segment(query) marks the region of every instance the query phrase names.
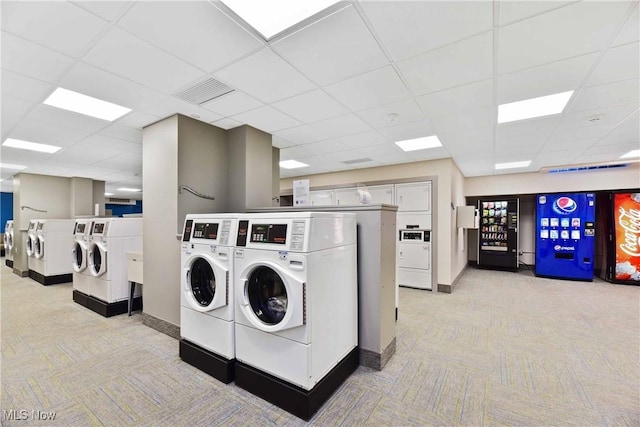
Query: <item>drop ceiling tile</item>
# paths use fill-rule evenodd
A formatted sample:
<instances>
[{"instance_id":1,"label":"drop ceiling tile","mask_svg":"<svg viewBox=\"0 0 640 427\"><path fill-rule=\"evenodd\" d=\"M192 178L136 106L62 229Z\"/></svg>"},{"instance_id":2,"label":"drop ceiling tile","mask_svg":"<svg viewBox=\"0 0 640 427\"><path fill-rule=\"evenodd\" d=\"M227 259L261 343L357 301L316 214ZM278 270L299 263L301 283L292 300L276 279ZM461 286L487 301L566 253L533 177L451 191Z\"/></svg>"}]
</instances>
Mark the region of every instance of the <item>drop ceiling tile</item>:
<instances>
[{"instance_id":1,"label":"drop ceiling tile","mask_svg":"<svg viewBox=\"0 0 640 427\"><path fill-rule=\"evenodd\" d=\"M81 142L70 147L68 147L52 155L51 161L67 166L74 165L74 166L83 168L87 165L93 164L99 162L101 166L106 166L102 162L108 159L119 155L121 152L115 148L107 147L85 142Z\"/></svg>"},{"instance_id":2,"label":"drop ceiling tile","mask_svg":"<svg viewBox=\"0 0 640 427\"><path fill-rule=\"evenodd\" d=\"M208 123L222 119L223 116L194 104L182 100L172 96L164 96L158 100L158 102L153 110L154 110L154 114L163 118L169 117L175 114L180 114L191 117L204 122Z\"/></svg>"},{"instance_id":3,"label":"drop ceiling tile","mask_svg":"<svg viewBox=\"0 0 640 427\"><path fill-rule=\"evenodd\" d=\"M438 133L450 133L492 127L495 122L495 116L494 109L491 107L455 114L431 119Z\"/></svg>"},{"instance_id":4,"label":"drop ceiling tile","mask_svg":"<svg viewBox=\"0 0 640 427\"><path fill-rule=\"evenodd\" d=\"M552 152L548 151L543 151L537 154L532 161L530 167L538 170L544 167L562 166L572 164L573 160L578 156L578 152L575 150L560 150Z\"/></svg>"},{"instance_id":5,"label":"drop ceiling tile","mask_svg":"<svg viewBox=\"0 0 640 427\"><path fill-rule=\"evenodd\" d=\"M589 77L587 84L589 86L607 83L615 81L631 79L640 77L640 42L630 44L608 49L599 64Z\"/></svg>"},{"instance_id":6,"label":"drop ceiling tile","mask_svg":"<svg viewBox=\"0 0 640 427\"><path fill-rule=\"evenodd\" d=\"M468 156L493 154L494 144L493 130L491 128L443 134L438 135L443 145L456 159L460 156Z\"/></svg>"},{"instance_id":7,"label":"drop ceiling tile","mask_svg":"<svg viewBox=\"0 0 640 427\"><path fill-rule=\"evenodd\" d=\"M498 72L501 74L600 50L605 48L610 38L621 23L629 4L628 2L580 2L500 28L499 33Z\"/></svg>"},{"instance_id":8,"label":"drop ceiling tile","mask_svg":"<svg viewBox=\"0 0 640 427\"><path fill-rule=\"evenodd\" d=\"M386 143L384 144L360 148L357 150L366 157L370 158L375 161L380 161L384 162L386 158L402 159L406 162L412 161L407 152L405 152L396 145L392 143Z\"/></svg>"},{"instance_id":9,"label":"drop ceiling tile","mask_svg":"<svg viewBox=\"0 0 640 427\"><path fill-rule=\"evenodd\" d=\"M326 140L303 145L304 148L309 150L314 156L317 155L331 154L346 149L345 145L338 141L334 140Z\"/></svg>"},{"instance_id":10,"label":"drop ceiling tile","mask_svg":"<svg viewBox=\"0 0 640 427\"><path fill-rule=\"evenodd\" d=\"M382 68L365 73L328 86L323 88L332 96L353 111L357 111L375 107L406 99L411 95L392 66L387 66Z\"/></svg>"},{"instance_id":11,"label":"drop ceiling tile","mask_svg":"<svg viewBox=\"0 0 640 427\"><path fill-rule=\"evenodd\" d=\"M543 13L575 3L575 0L571 1L546 1L528 0L522 1L501 1L499 4L499 25L502 26L521 20L543 14Z\"/></svg>"},{"instance_id":12,"label":"drop ceiling tile","mask_svg":"<svg viewBox=\"0 0 640 427\"><path fill-rule=\"evenodd\" d=\"M118 23L118 25L135 35L208 73L227 65L261 47L263 43L244 29L210 2L162 2L143 2L136 3ZM149 25L149 18L153 16L153 25Z\"/></svg>"},{"instance_id":13,"label":"drop ceiling tile","mask_svg":"<svg viewBox=\"0 0 640 427\"><path fill-rule=\"evenodd\" d=\"M431 149L417 150L406 153L412 161L421 161L438 159L447 158L451 156L445 147L437 147Z\"/></svg>"},{"instance_id":14,"label":"drop ceiling tile","mask_svg":"<svg viewBox=\"0 0 640 427\"><path fill-rule=\"evenodd\" d=\"M636 150L639 148L637 142L636 143L626 144L609 145L603 146L599 145L595 145L585 150L582 156L603 155L608 155L613 158L618 159L623 155L632 150Z\"/></svg>"},{"instance_id":15,"label":"drop ceiling tile","mask_svg":"<svg viewBox=\"0 0 640 427\"><path fill-rule=\"evenodd\" d=\"M345 107L320 89L317 89L312 91L289 98L272 104L273 107L303 122L314 122L333 117L348 114L349 112Z\"/></svg>"},{"instance_id":16,"label":"drop ceiling tile","mask_svg":"<svg viewBox=\"0 0 640 427\"><path fill-rule=\"evenodd\" d=\"M288 147L280 150L280 160L291 160L289 159L299 160L297 159L313 156L313 152L304 145L300 145L298 146Z\"/></svg>"},{"instance_id":17,"label":"drop ceiling tile","mask_svg":"<svg viewBox=\"0 0 640 427\"><path fill-rule=\"evenodd\" d=\"M389 141L398 141L415 138L435 135L436 132L433 126L427 121L417 121L419 122L414 122L386 128L381 128L377 131Z\"/></svg>"},{"instance_id":18,"label":"drop ceiling tile","mask_svg":"<svg viewBox=\"0 0 640 427\"><path fill-rule=\"evenodd\" d=\"M555 129L548 139L548 143L553 143L565 141L571 139L577 140L584 139L596 138L598 139L603 137L613 130L616 126L609 123L603 124L592 124L589 126Z\"/></svg>"},{"instance_id":19,"label":"drop ceiling tile","mask_svg":"<svg viewBox=\"0 0 640 427\"><path fill-rule=\"evenodd\" d=\"M272 49L299 70L311 80L320 85L327 85L364 72L375 69L387 64L387 59L357 12L353 6L348 6L272 44Z\"/></svg>"},{"instance_id":20,"label":"drop ceiling tile","mask_svg":"<svg viewBox=\"0 0 640 427\"><path fill-rule=\"evenodd\" d=\"M119 172L119 170L115 168L108 168L100 166L94 164L84 168L79 168L74 170L74 176L85 177L89 177L95 179L102 180L106 176Z\"/></svg>"},{"instance_id":21,"label":"drop ceiling tile","mask_svg":"<svg viewBox=\"0 0 640 427\"><path fill-rule=\"evenodd\" d=\"M72 3L108 21L112 21L116 18L126 9L132 5L132 1L123 1L109 0L105 1L95 0L91 0L85 1L81 0L79 1L72 1Z\"/></svg>"},{"instance_id":22,"label":"drop ceiling tile","mask_svg":"<svg viewBox=\"0 0 640 427\"><path fill-rule=\"evenodd\" d=\"M575 153L588 148L595 144L598 140L598 138L582 138L578 139L574 138L567 139L563 139L559 140L549 141L544 145L543 150L545 152L572 150Z\"/></svg>"},{"instance_id":23,"label":"drop ceiling tile","mask_svg":"<svg viewBox=\"0 0 640 427\"><path fill-rule=\"evenodd\" d=\"M114 138L125 141L133 142L138 144L142 143L142 130L127 126L122 125L117 123L113 123L99 132L99 135Z\"/></svg>"},{"instance_id":24,"label":"drop ceiling tile","mask_svg":"<svg viewBox=\"0 0 640 427\"><path fill-rule=\"evenodd\" d=\"M130 127L142 129L144 127L154 123L162 119L161 117L157 116L134 111L129 113L120 119L118 119L115 123Z\"/></svg>"},{"instance_id":25,"label":"drop ceiling tile","mask_svg":"<svg viewBox=\"0 0 640 427\"><path fill-rule=\"evenodd\" d=\"M274 135L297 144L305 144L318 141L331 137L320 129L314 128L308 125L304 125L280 130L274 132Z\"/></svg>"},{"instance_id":26,"label":"drop ceiling tile","mask_svg":"<svg viewBox=\"0 0 640 427\"><path fill-rule=\"evenodd\" d=\"M473 82L491 78L493 73L493 41L492 32L487 32L480 35L398 62L398 67L408 83L414 95L421 95Z\"/></svg>"},{"instance_id":27,"label":"drop ceiling tile","mask_svg":"<svg viewBox=\"0 0 640 427\"><path fill-rule=\"evenodd\" d=\"M106 167L119 169L124 170L142 170L142 151L138 154L132 154L130 153L117 155L109 158L101 162L100 161L100 165Z\"/></svg>"},{"instance_id":28,"label":"drop ceiling tile","mask_svg":"<svg viewBox=\"0 0 640 427\"><path fill-rule=\"evenodd\" d=\"M61 87L136 110L140 110L149 114L159 115L154 113L161 99L164 95L154 90L117 75L83 62L78 62L60 81Z\"/></svg>"},{"instance_id":29,"label":"drop ceiling tile","mask_svg":"<svg viewBox=\"0 0 640 427\"><path fill-rule=\"evenodd\" d=\"M177 89L202 77L203 73L196 68L174 57L117 27L113 27L83 58L86 62L164 93L171 93Z\"/></svg>"},{"instance_id":30,"label":"drop ceiling tile","mask_svg":"<svg viewBox=\"0 0 640 427\"><path fill-rule=\"evenodd\" d=\"M278 148L282 149L292 147L296 145L286 140L276 136L272 136L272 146Z\"/></svg>"},{"instance_id":31,"label":"drop ceiling tile","mask_svg":"<svg viewBox=\"0 0 640 427\"><path fill-rule=\"evenodd\" d=\"M457 1L453 2L439 1L409 1L400 3L389 1L364 1L359 3L373 27L375 32L393 59L397 61L437 48L491 29L493 25L493 3L486 1Z\"/></svg>"},{"instance_id":32,"label":"drop ceiling tile","mask_svg":"<svg viewBox=\"0 0 640 427\"><path fill-rule=\"evenodd\" d=\"M40 102L44 100L54 89L51 84L40 81L23 75L6 70L2 70L1 76L2 80L2 97L9 96L27 101Z\"/></svg>"},{"instance_id":33,"label":"drop ceiling tile","mask_svg":"<svg viewBox=\"0 0 640 427\"><path fill-rule=\"evenodd\" d=\"M601 107L594 109L565 113L558 126L558 130L568 129L581 127L586 128L596 126L610 126L612 129L636 111L640 106L638 102L627 104ZM596 117L598 121L591 121Z\"/></svg>"},{"instance_id":34,"label":"drop ceiling tile","mask_svg":"<svg viewBox=\"0 0 640 427\"><path fill-rule=\"evenodd\" d=\"M3 141L6 137L5 133L17 125L25 116L29 110L34 106L34 102L27 101L9 96L6 96L3 92L2 99L2 104L1 113L2 123Z\"/></svg>"},{"instance_id":35,"label":"drop ceiling tile","mask_svg":"<svg viewBox=\"0 0 640 427\"><path fill-rule=\"evenodd\" d=\"M269 106L265 106L256 109L235 115L231 118L244 124L246 124L262 130L269 133L282 129L288 128L300 125L300 122L292 118Z\"/></svg>"},{"instance_id":36,"label":"drop ceiling tile","mask_svg":"<svg viewBox=\"0 0 640 427\"><path fill-rule=\"evenodd\" d=\"M268 47L254 54L216 72L214 77L223 81L231 86L244 91L264 102L269 103L315 89L315 85L286 62L272 52Z\"/></svg>"},{"instance_id":37,"label":"drop ceiling tile","mask_svg":"<svg viewBox=\"0 0 640 427\"><path fill-rule=\"evenodd\" d=\"M95 118L66 110L42 104L38 104L29 112L28 119L30 119L55 124L66 127L83 130L92 133L96 132L108 126L111 122L104 120Z\"/></svg>"},{"instance_id":38,"label":"drop ceiling tile","mask_svg":"<svg viewBox=\"0 0 640 427\"><path fill-rule=\"evenodd\" d=\"M626 144L636 141L640 146L640 113L637 112L620 124L609 133L599 140L595 145Z\"/></svg>"},{"instance_id":39,"label":"drop ceiling tile","mask_svg":"<svg viewBox=\"0 0 640 427\"><path fill-rule=\"evenodd\" d=\"M97 36L107 28L107 22L84 10L68 2L54 1L33 2L25 1L8 1L2 3L2 29L56 51L75 57L79 56L90 44L96 40Z\"/></svg>"},{"instance_id":40,"label":"drop ceiling tile","mask_svg":"<svg viewBox=\"0 0 640 427\"><path fill-rule=\"evenodd\" d=\"M207 110L212 111L223 116L227 117L257 108L265 104L244 93L239 91L233 91L233 92L226 94L211 101L201 104L201 107Z\"/></svg>"},{"instance_id":41,"label":"drop ceiling tile","mask_svg":"<svg viewBox=\"0 0 640 427\"><path fill-rule=\"evenodd\" d=\"M229 118L223 118L225 119L218 120L211 123L211 124L215 126L226 130L234 128L243 125L243 123L237 121Z\"/></svg>"},{"instance_id":42,"label":"drop ceiling tile","mask_svg":"<svg viewBox=\"0 0 640 427\"><path fill-rule=\"evenodd\" d=\"M545 133L550 134L556 128L562 117L561 115L551 115L542 117L506 123L497 125L496 130L496 139L501 138L499 139L505 138L506 139L522 135L535 134L540 134Z\"/></svg>"},{"instance_id":43,"label":"drop ceiling tile","mask_svg":"<svg viewBox=\"0 0 640 427\"><path fill-rule=\"evenodd\" d=\"M360 150L343 147L348 149L344 150L338 151L332 153L332 158L337 162L343 163L348 162L354 160L358 160L368 158ZM363 167L363 165L373 166L375 162L369 161L365 161L363 162L353 163L348 165L355 167Z\"/></svg>"},{"instance_id":44,"label":"drop ceiling tile","mask_svg":"<svg viewBox=\"0 0 640 427\"><path fill-rule=\"evenodd\" d=\"M36 164L40 164L45 165L50 162L52 154L39 152L30 151L1 146L0 149L0 158L2 159L2 163L17 164L29 167ZM14 170L6 170L12 173L17 173L20 171ZM24 171L27 172L26 168Z\"/></svg>"},{"instance_id":45,"label":"drop ceiling tile","mask_svg":"<svg viewBox=\"0 0 640 427\"><path fill-rule=\"evenodd\" d=\"M456 164L465 177L472 177L481 176L492 175L494 170L494 164L492 160L480 160L482 161L476 159L468 161L457 161L456 159Z\"/></svg>"},{"instance_id":46,"label":"drop ceiling tile","mask_svg":"<svg viewBox=\"0 0 640 427\"><path fill-rule=\"evenodd\" d=\"M493 87L492 79L469 84L417 97L416 100L428 117L434 118L490 106L492 105Z\"/></svg>"},{"instance_id":47,"label":"drop ceiling tile","mask_svg":"<svg viewBox=\"0 0 640 427\"><path fill-rule=\"evenodd\" d=\"M338 140L347 146L351 148L358 148L370 146L383 144L389 141L385 138L376 131L369 131L367 132L359 133L338 138Z\"/></svg>"},{"instance_id":48,"label":"drop ceiling tile","mask_svg":"<svg viewBox=\"0 0 640 427\"><path fill-rule=\"evenodd\" d=\"M497 78L497 104L502 104L578 89L578 85L583 81L598 57L597 52L564 60L502 75Z\"/></svg>"},{"instance_id":49,"label":"drop ceiling tile","mask_svg":"<svg viewBox=\"0 0 640 427\"><path fill-rule=\"evenodd\" d=\"M373 128L377 129L385 127L396 126L426 119L425 115L412 98L408 100L397 102L383 106L358 112L356 114Z\"/></svg>"},{"instance_id":50,"label":"drop ceiling tile","mask_svg":"<svg viewBox=\"0 0 640 427\"><path fill-rule=\"evenodd\" d=\"M533 150L536 152L540 150L545 144L549 134L545 132L541 134L533 134L521 135L516 137L506 138L496 138L495 148L497 152L501 152L507 149Z\"/></svg>"},{"instance_id":51,"label":"drop ceiling tile","mask_svg":"<svg viewBox=\"0 0 640 427\"><path fill-rule=\"evenodd\" d=\"M325 120L314 123L311 126L323 133L329 138L337 138L370 130L372 129L359 118L353 114L338 117Z\"/></svg>"},{"instance_id":52,"label":"drop ceiling tile","mask_svg":"<svg viewBox=\"0 0 640 427\"><path fill-rule=\"evenodd\" d=\"M3 31L1 39L1 56L2 68L46 82L54 82L58 80L73 61L71 57L63 55L41 46L10 34Z\"/></svg>"},{"instance_id":53,"label":"drop ceiling tile","mask_svg":"<svg viewBox=\"0 0 640 427\"><path fill-rule=\"evenodd\" d=\"M611 46L616 46L632 42L637 42L640 38L640 6L636 3L635 7L623 27L618 34L614 40Z\"/></svg>"},{"instance_id":54,"label":"drop ceiling tile","mask_svg":"<svg viewBox=\"0 0 640 427\"><path fill-rule=\"evenodd\" d=\"M637 104L640 100L640 82L637 78L613 83L588 87L581 90L577 95L571 105L567 108L567 112L573 112L594 109L612 105L616 105L635 102Z\"/></svg>"},{"instance_id":55,"label":"drop ceiling tile","mask_svg":"<svg viewBox=\"0 0 640 427\"><path fill-rule=\"evenodd\" d=\"M63 126L59 124L30 119L25 119L18 124L11 134L11 137L28 141L53 145L63 147L67 147L74 144L92 133L91 131Z\"/></svg>"}]
</instances>

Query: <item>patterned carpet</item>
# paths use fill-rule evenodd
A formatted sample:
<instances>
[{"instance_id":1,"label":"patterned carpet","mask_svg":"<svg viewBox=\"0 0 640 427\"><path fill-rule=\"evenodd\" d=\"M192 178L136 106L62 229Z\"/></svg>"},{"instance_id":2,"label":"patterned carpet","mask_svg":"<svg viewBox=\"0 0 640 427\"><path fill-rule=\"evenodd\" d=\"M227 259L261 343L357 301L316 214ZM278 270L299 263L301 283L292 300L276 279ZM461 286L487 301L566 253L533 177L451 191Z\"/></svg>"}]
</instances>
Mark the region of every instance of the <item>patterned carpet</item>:
<instances>
[{"instance_id":1,"label":"patterned carpet","mask_svg":"<svg viewBox=\"0 0 640 427\"><path fill-rule=\"evenodd\" d=\"M397 333L398 350L382 372L360 367L309 422L321 426L482 426L505 425L530 426L640 426L640 287L612 285L598 280L592 283L537 279L530 272L510 273L468 269L451 295L402 288ZM74 426L174 426L219 425L224 426L305 425L301 420L231 384L226 386L178 359L178 341L141 324L140 313L104 318L71 301L71 283L45 287L29 279L16 277L3 263L1 270L1 368L3 425Z\"/></svg>"}]
</instances>

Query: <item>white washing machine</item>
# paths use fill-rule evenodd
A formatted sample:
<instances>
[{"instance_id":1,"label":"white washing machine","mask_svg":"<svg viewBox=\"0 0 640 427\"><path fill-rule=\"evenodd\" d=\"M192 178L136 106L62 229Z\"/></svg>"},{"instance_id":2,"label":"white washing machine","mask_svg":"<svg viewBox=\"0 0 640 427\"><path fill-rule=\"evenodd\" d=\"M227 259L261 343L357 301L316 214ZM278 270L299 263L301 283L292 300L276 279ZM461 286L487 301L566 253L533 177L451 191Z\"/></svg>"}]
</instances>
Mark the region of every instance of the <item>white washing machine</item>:
<instances>
[{"instance_id":1,"label":"white washing machine","mask_svg":"<svg viewBox=\"0 0 640 427\"><path fill-rule=\"evenodd\" d=\"M37 238L37 229L39 225L39 220L31 219L29 223L27 230L25 245L25 249L27 257L27 265L29 272L30 277L31 275L30 271L42 271L42 259L35 257L38 250L39 242Z\"/></svg>"},{"instance_id":2,"label":"white washing machine","mask_svg":"<svg viewBox=\"0 0 640 427\"><path fill-rule=\"evenodd\" d=\"M143 248L142 242L143 224L143 218L101 218L93 220L93 225L89 233L91 240L88 246L88 264L87 268L89 271L87 307L103 316L107 317L128 312L128 304L130 288L127 277L126 258L126 252L140 252ZM140 309L142 301L140 288L136 287L133 302L133 309Z\"/></svg>"},{"instance_id":3,"label":"white washing machine","mask_svg":"<svg viewBox=\"0 0 640 427\"><path fill-rule=\"evenodd\" d=\"M71 257L71 267L73 271L72 275L74 294L74 301L76 298L76 293L80 293L86 297L89 293L89 282L91 275L88 269L88 247L90 243L89 230L90 232L93 219L84 218L75 220L74 231L74 237L72 242Z\"/></svg>"},{"instance_id":4,"label":"white washing machine","mask_svg":"<svg viewBox=\"0 0 640 427\"><path fill-rule=\"evenodd\" d=\"M68 247L73 238L74 220L70 219L45 219L39 220L36 229L36 237L33 243L34 260L33 267L30 264L29 271L29 276L33 279L44 285L72 282L72 269L68 259Z\"/></svg>"},{"instance_id":5,"label":"white washing machine","mask_svg":"<svg viewBox=\"0 0 640 427\"><path fill-rule=\"evenodd\" d=\"M431 231L418 229L403 229L399 231L399 240L397 246L397 281L398 286L409 287L421 289L432 290L431 253Z\"/></svg>"},{"instance_id":6,"label":"white washing machine","mask_svg":"<svg viewBox=\"0 0 640 427\"><path fill-rule=\"evenodd\" d=\"M5 249L5 266L12 268L13 266L13 244L14 240L13 224L13 220L8 220L5 225L5 231L3 237L3 241Z\"/></svg>"},{"instance_id":7,"label":"white washing machine","mask_svg":"<svg viewBox=\"0 0 640 427\"><path fill-rule=\"evenodd\" d=\"M356 215L351 213L315 212L291 212L285 213L247 214L240 217L234 259L236 302L235 324L236 342L236 384L305 420L309 419L335 390L358 366L358 327L356 225Z\"/></svg>"},{"instance_id":8,"label":"white washing machine","mask_svg":"<svg viewBox=\"0 0 640 427\"><path fill-rule=\"evenodd\" d=\"M229 383L234 379L235 355L234 320L233 264L233 249L237 232L238 214L188 214L185 219L181 251L180 334L180 358L225 383Z\"/></svg>"}]
</instances>

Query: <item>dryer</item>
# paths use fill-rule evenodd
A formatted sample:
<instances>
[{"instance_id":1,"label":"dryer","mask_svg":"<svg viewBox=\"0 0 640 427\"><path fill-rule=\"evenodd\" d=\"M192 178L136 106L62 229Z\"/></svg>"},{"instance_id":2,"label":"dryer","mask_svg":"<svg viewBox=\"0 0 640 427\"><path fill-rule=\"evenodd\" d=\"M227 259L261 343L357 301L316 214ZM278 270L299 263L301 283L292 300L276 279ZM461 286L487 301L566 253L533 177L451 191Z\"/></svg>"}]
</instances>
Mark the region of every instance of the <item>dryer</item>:
<instances>
[{"instance_id":1,"label":"dryer","mask_svg":"<svg viewBox=\"0 0 640 427\"><path fill-rule=\"evenodd\" d=\"M397 246L397 272L396 277L398 286L411 287L421 289L432 290L431 253L431 231L419 229L403 229L399 231L399 240Z\"/></svg>"},{"instance_id":2,"label":"dryer","mask_svg":"<svg viewBox=\"0 0 640 427\"><path fill-rule=\"evenodd\" d=\"M8 267L13 268L13 249L14 243L13 220L8 220L5 225L5 231L3 237L3 241L5 249L5 265Z\"/></svg>"},{"instance_id":3,"label":"dryer","mask_svg":"<svg viewBox=\"0 0 640 427\"><path fill-rule=\"evenodd\" d=\"M88 282L88 296L86 302L86 307L106 317L128 312L128 304L130 288L127 277L126 258L126 252L139 252L143 250L142 239L142 218L100 218L94 219L90 234L91 241L88 245L88 270L90 275ZM141 308L142 302L140 288L136 287L133 300L132 309L136 310Z\"/></svg>"},{"instance_id":4,"label":"dryer","mask_svg":"<svg viewBox=\"0 0 640 427\"><path fill-rule=\"evenodd\" d=\"M315 212L247 214L239 219L234 262L236 302L235 324L236 344L236 384L305 420L309 419L348 376L357 368L359 361L357 344L358 320L356 245L356 215L351 213Z\"/></svg>"},{"instance_id":5,"label":"dryer","mask_svg":"<svg viewBox=\"0 0 640 427\"><path fill-rule=\"evenodd\" d=\"M89 293L89 277L91 277L88 268L88 248L90 241L89 232L91 229L93 219L87 218L75 219L74 230L74 236L71 248L71 267L73 271L72 275L73 287L73 296L74 300L81 298L86 299Z\"/></svg>"},{"instance_id":6,"label":"dryer","mask_svg":"<svg viewBox=\"0 0 640 427\"><path fill-rule=\"evenodd\" d=\"M36 229L36 236L33 244L34 259L33 268L30 264L29 271L29 277L44 285L72 282L72 269L68 259L68 247L73 238L74 220L70 219L45 219L39 220Z\"/></svg>"},{"instance_id":7,"label":"dryer","mask_svg":"<svg viewBox=\"0 0 640 427\"><path fill-rule=\"evenodd\" d=\"M181 338L179 348L180 357L186 362L198 368L226 384L234 379L235 355L233 271L233 251L237 230L237 215L229 214L188 214L185 219L181 250L180 329Z\"/></svg>"},{"instance_id":8,"label":"dryer","mask_svg":"<svg viewBox=\"0 0 640 427\"><path fill-rule=\"evenodd\" d=\"M29 220L29 224L27 230L25 245L25 249L27 257L27 265L29 272L29 276L31 276L31 271L33 270L42 271L42 262L41 258L37 258L36 254L39 244L37 237L37 229L39 225L39 220L33 219Z\"/></svg>"}]
</instances>

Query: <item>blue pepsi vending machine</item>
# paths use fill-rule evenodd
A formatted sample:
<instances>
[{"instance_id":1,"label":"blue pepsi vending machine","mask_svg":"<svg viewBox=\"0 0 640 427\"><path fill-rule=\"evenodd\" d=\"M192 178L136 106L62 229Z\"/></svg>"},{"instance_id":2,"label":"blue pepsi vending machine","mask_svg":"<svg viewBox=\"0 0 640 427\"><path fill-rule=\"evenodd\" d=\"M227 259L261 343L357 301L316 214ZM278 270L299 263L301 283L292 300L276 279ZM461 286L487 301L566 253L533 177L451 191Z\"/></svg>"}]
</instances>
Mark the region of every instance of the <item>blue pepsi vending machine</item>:
<instances>
[{"instance_id":1,"label":"blue pepsi vending machine","mask_svg":"<svg viewBox=\"0 0 640 427\"><path fill-rule=\"evenodd\" d=\"M551 194L537 195L536 225L535 274L539 276L593 281L595 226L595 193L565 193L563 194Z\"/></svg>"}]
</instances>

